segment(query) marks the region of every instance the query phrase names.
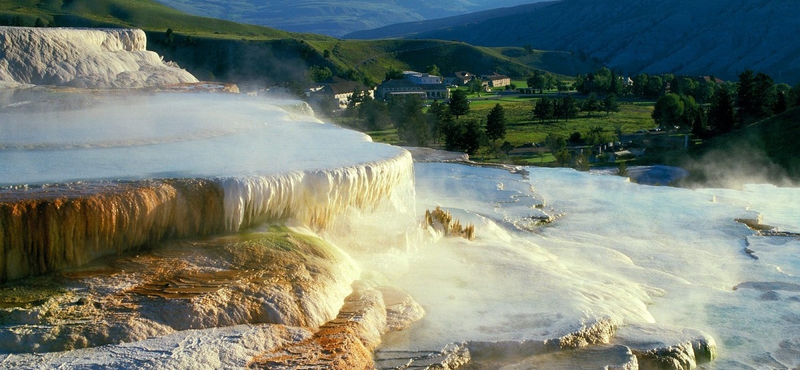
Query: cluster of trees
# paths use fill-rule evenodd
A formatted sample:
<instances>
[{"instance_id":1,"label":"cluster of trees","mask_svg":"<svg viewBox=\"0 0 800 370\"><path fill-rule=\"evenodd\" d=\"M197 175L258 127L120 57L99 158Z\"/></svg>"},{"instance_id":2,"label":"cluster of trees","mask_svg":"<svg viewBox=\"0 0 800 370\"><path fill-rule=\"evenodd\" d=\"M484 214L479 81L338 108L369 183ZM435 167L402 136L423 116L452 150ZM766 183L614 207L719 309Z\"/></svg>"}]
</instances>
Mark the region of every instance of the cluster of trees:
<instances>
[{"instance_id":1,"label":"cluster of trees","mask_svg":"<svg viewBox=\"0 0 800 370\"><path fill-rule=\"evenodd\" d=\"M765 74L747 70L740 74L738 82L734 84L715 84L709 93L702 93L706 100L702 101L693 93L698 90L684 89L680 86L659 98L652 114L653 119L659 126L668 128L675 127L692 130L692 132L702 137L709 137L726 133L800 105L800 84L792 88L786 84L775 84L771 77Z\"/></svg>"},{"instance_id":2,"label":"cluster of trees","mask_svg":"<svg viewBox=\"0 0 800 370\"><path fill-rule=\"evenodd\" d=\"M709 102L717 86L716 78L697 78L682 76L675 76L671 74L650 75L646 73L641 73L632 77L630 82L626 81L623 76L605 67L602 67L587 75L581 74L576 77L575 87L578 92L585 94L595 93L604 96L610 94L617 96L629 96L650 99L656 99L669 92L693 97L701 105Z\"/></svg>"},{"instance_id":3,"label":"cluster of trees","mask_svg":"<svg viewBox=\"0 0 800 370\"><path fill-rule=\"evenodd\" d=\"M590 93L586 99L579 101L570 95L558 98L543 97L536 102L532 111L534 120L538 120L542 123L555 120L557 122L561 119L567 121L576 117L580 111L587 112L587 116L594 112L605 111L607 115L613 112L618 112L620 108L616 95L612 94L606 95L603 100L599 100L598 96L594 93Z\"/></svg>"},{"instance_id":4,"label":"cluster of trees","mask_svg":"<svg viewBox=\"0 0 800 370\"><path fill-rule=\"evenodd\" d=\"M569 90L569 86L559 79L558 79L556 75L538 70L534 70L534 72L527 77L526 80L528 87L535 90L539 90L539 93L543 93L546 90L556 89L560 92Z\"/></svg>"},{"instance_id":5,"label":"cluster of trees","mask_svg":"<svg viewBox=\"0 0 800 370\"><path fill-rule=\"evenodd\" d=\"M420 96L414 95L396 97L388 102L374 99L363 93L355 94L349 103L345 115L353 119L353 123L366 130L379 130L395 127L400 140L409 146L424 146L434 143L442 143L447 150L460 151L473 155L482 147L490 146L497 149L497 142L505 137L507 121L503 107L499 103L492 109L485 120L463 119L469 112L470 108L465 90L455 90L448 103L433 102L428 109L424 112L424 101ZM505 148L510 150L510 143L505 142Z\"/></svg>"},{"instance_id":6,"label":"cluster of trees","mask_svg":"<svg viewBox=\"0 0 800 370\"><path fill-rule=\"evenodd\" d=\"M30 27L32 24L26 22L26 19L18 15L13 16L5 18L0 18L0 25L6 26L19 27ZM55 26L55 25L40 17L37 17L31 26L38 27L51 27Z\"/></svg>"}]
</instances>

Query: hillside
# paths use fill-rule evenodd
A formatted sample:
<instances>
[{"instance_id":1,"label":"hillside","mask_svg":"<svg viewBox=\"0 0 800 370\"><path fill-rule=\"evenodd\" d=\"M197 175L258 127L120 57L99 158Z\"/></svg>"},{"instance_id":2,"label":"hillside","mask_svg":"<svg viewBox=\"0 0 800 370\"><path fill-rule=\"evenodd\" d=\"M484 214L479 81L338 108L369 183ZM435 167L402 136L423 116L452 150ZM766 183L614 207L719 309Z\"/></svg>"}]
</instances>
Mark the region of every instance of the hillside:
<instances>
[{"instance_id":1,"label":"hillside","mask_svg":"<svg viewBox=\"0 0 800 370\"><path fill-rule=\"evenodd\" d=\"M510 16L521 13L531 12L552 4L555 1L544 1L536 3L522 5L511 7L506 7L436 19L408 22L396 23L383 27L353 32L343 36L344 39L382 39L391 38L414 37L420 33L433 31L470 24L476 24L490 19Z\"/></svg>"},{"instance_id":2,"label":"hillside","mask_svg":"<svg viewBox=\"0 0 800 370\"><path fill-rule=\"evenodd\" d=\"M505 7L543 0L452 0L444 3L424 0L410 0L401 2L392 0L349 0L345 1L323 0L156 0L161 3L188 13L230 20L243 23L263 25L289 31L321 34L338 37L356 31L375 28L397 23L439 18L500 7Z\"/></svg>"},{"instance_id":3,"label":"hillside","mask_svg":"<svg viewBox=\"0 0 800 370\"><path fill-rule=\"evenodd\" d=\"M680 0L627 0L607 1L585 0L564 0L540 9L488 19L475 23L464 22L459 25L409 35L406 29L398 27L394 36L456 40L483 46L521 46L529 44L538 49L573 51L588 58L595 58L630 75L639 72L658 73L666 72L689 75L712 74L725 79L735 79L738 73L746 69L766 72L780 82L797 83L800 79L800 44L796 40L800 8L794 0L730 0L708 1ZM359 33L361 37L391 37L383 30L376 30L373 34Z\"/></svg>"},{"instance_id":4,"label":"hillside","mask_svg":"<svg viewBox=\"0 0 800 370\"><path fill-rule=\"evenodd\" d=\"M537 51L529 53L520 48L496 48L474 47L460 42L404 40L378 41L339 40L321 35L293 33L269 28L189 15L148 0L70 0L66 1L46 0L0 0L0 24L33 26L37 21L51 26L133 28L142 28L147 32L147 49L155 51L169 61L174 61L202 80L218 80L248 85L255 88L277 84L300 86L307 81L307 71L312 66L327 67L335 73L373 83L380 82L389 68L424 70L428 65L437 64L443 73L465 70L481 73L496 72L521 78L536 68L567 75L590 70L594 67L565 52ZM168 28L174 32L167 35Z\"/></svg>"},{"instance_id":5,"label":"hillside","mask_svg":"<svg viewBox=\"0 0 800 370\"><path fill-rule=\"evenodd\" d=\"M27 26L34 26L38 17L48 26L73 27L134 27L149 31L163 32L169 27L184 34L213 37L224 34L227 38L234 37L250 39L272 39L293 37L290 33L270 28L243 24L217 19L190 15L149 0L101 0L97 1L87 0L0 0L0 23L11 26L16 20Z\"/></svg>"},{"instance_id":6,"label":"hillside","mask_svg":"<svg viewBox=\"0 0 800 370\"><path fill-rule=\"evenodd\" d=\"M800 183L800 143L797 139L800 135L800 107L723 136L717 137L686 153L665 159L668 163L686 168L692 174L688 181L688 185L700 183L706 186L720 186L735 187L747 181L769 182L777 184Z\"/></svg>"}]
</instances>

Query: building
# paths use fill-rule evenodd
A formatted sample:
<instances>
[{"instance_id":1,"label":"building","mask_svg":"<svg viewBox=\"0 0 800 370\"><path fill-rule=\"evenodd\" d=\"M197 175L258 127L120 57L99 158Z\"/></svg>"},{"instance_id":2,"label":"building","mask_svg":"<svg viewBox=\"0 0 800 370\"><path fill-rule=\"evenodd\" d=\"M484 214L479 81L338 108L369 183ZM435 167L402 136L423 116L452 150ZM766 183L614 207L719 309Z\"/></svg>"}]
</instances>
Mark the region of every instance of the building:
<instances>
[{"instance_id":1,"label":"building","mask_svg":"<svg viewBox=\"0 0 800 370\"><path fill-rule=\"evenodd\" d=\"M469 72L465 71L459 71L454 73L455 78L454 76L452 79L452 84L462 86L467 84L473 79L477 77L473 74Z\"/></svg>"},{"instance_id":2,"label":"building","mask_svg":"<svg viewBox=\"0 0 800 370\"><path fill-rule=\"evenodd\" d=\"M418 95L424 99L436 99L447 100L450 96L449 90L442 80L441 76L433 76L426 74L410 73L406 72L404 79L389 80L382 83L378 86L375 95L377 99L390 100L393 96L402 95ZM440 81L437 83L430 83L436 80Z\"/></svg>"},{"instance_id":3,"label":"building","mask_svg":"<svg viewBox=\"0 0 800 370\"><path fill-rule=\"evenodd\" d=\"M507 76L494 73L494 74L490 75L486 75L482 76L482 79L487 82L490 87L495 88L503 87L511 85L511 78Z\"/></svg>"},{"instance_id":4,"label":"building","mask_svg":"<svg viewBox=\"0 0 800 370\"><path fill-rule=\"evenodd\" d=\"M439 84L443 83L442 77L440 76L431 75L427 73L423 73L412 71L403 71L404 79L405 79L410 81L415 84L420 85L428 85Z\"/></svg>"},{"instance_id":5,"label":"building","mask_svg":"<svg viewBox=\"0 0 800 370\"><path fill-rule=\"evenodd\" d=\"M325 100L333 100L336 105L339 109L346 109L349 102L355 92L366 92L369 96L374 98L375 90L366 87L357 82L345 80L338 77L334 77L317 87L310 89L308 93L310 99L319 102Z\"/></svg>"}]
</instances>

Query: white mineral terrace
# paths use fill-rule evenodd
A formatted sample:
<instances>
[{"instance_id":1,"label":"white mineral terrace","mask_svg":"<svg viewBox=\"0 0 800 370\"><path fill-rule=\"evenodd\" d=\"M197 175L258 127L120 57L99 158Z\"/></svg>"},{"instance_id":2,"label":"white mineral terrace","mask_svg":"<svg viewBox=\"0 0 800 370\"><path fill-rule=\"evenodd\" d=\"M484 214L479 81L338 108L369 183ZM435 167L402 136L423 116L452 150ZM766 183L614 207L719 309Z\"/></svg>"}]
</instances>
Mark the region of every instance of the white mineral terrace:
<instances>
[{"instance_id":1,"label":"white mineral terrace","mask_svg":"<svg viewBox=\"0 0 800 370\"><path fill-rule=\"evenodd\" d=\"M101 30L53 28L0 27L0 87L32 84L37 85L53 85L89 88L133 88L189 82L198 82L196 78L173 64L165 63L159 55L154 52L146 50L146 35L142 30L126 29L107 29Z\"/></svg>"},{"instance_id":2,"label":"white mineral terrace","mask_svg":"<svg viewBox=\"0 0 800 370\"><path fill-rule=\"evenodd\" d=\"M3 249L2 280L42 273L88 262L96 257L165 239L233 232L266 221L294 222L324 230L340 214L352 207L367 210L389 203L391 207L413 207L413 171L410 153L400 148L374 143L365 135L318 122L300 102L278 102L233 96L180 94L122 95L95 98L81 108L55 111L15 105L0 112L0 164L0 217L3 224L0 240Z\"/></svg>"}]
</instances>

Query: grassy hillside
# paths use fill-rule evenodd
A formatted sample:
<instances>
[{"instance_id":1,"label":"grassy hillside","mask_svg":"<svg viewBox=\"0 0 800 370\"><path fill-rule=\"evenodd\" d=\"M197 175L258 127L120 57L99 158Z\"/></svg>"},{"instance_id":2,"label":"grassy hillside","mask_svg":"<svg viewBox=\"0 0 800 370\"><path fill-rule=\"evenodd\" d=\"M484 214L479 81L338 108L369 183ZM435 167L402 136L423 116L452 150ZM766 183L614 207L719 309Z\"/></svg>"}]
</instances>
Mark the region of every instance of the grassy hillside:
<instances>
[{"instance_id":1,"label":"grassy hillside","mask_svg":"<svg viewBox=\"0 0 800 370\"><path fill-rule=\"evenodd\" d=\"M532 72L533 68L545 70L559 74L572 75L578 70L584 71L590 70L591 66L580 61L568 53L544 51L538 51L528 54L521 48L482 48L459 42L432 40L379 40L373 41L345 40L327 41L308 41L317 49L331 51L331 60L364 72L376 81L380 81L389 67L405 70L424 70L432 64L436 64L444 75L449 75L457 71L466 70L478 74L495 72L521 78Z\"/></svg>"},{"instance_id":2,"label":"grassy hillside","mask_svg":"<svg viewBox=\"0 0 800 370\"><path fill-rule=\"evenodd\" d=\"M48 26L56 26L73 27L77 26L92 27L135 27L150 31L164 32L169 27L177 32L202 37L218 37L223 34L227 38L235 37L250 39L273 39L291 37L290 33L265 27L241 24L217 19L193 16L148 0L0 0L0 20L5 24L10 24L11 19L16 16L27 26L34 26L37 18L44 20Z\"/></svg>"},{"instance_id":3,"label":"grassy hillside","mask_svg":"<svg viewBox=\"0 0 800 370\"><path fill-rule=\"evenodd\" d=\"M726 79L734 79L742 70L749 69L766 72L778 81L794 84L800 81L800 45L792 35L797 34L797 20L800 16L800 8L794 0L729 0L707 1L683 0L622 0L608 1L586 0L562 0L542 8L479 21L468 21L430 31L425 27L417 27L423 31L410 35L406 29L397 29L395 36L452 40L457 39L474 45L489 46L522 46L529 44L536 48L552 50L571 50L599 60L628 74L641 72L689 75L713 75ZM383 30L379 37L392 37Z\"/></svg>"},{"instance_id":4,"label":"grassy hillside","mask_svg":"<svg viewBox=\"0 0 800 370\"><path fill-rule=\"evenodd\" d=\"M435 63L445 75L460 70L467 70L477 74L497 72L521 79L535 68L568 75L591 70L592 66L583 63L569 53L539 51L529 54L518 48L480 48L459 42L445 41L402 40L376 41L342 40L314 34L285 32L269 28L189 15L149 0L0 0L0 24L33 26L37 21L51 26L88 27L132 27L144 29L148 34L148 48L162 54L166 60L175 61L199 78L206 80L221 80L258 86L281 84L300 86L307 81L306 71L312 66L327 67L339 75L379 83L389 68L422 70ZM169 38L166 29L174 30Z\"/></svg>"},{"instance_id":5,"label":"grassy hillside","mask_svg":"<svg viewBox=\"0 0 800 370\"><path fill-rule=\"evenodd\" d=\"M723 136L718 137L687 153L675 156L669 156L663 160L674 165L679 165L690 170L692 176L688 179L688 183L698 183L715 186L736 186L745 182L764 181L780 184L789 182L800 183L800 139L800 107Z\"/></svg>"},{"instance_id":6,"label":"grassy hillside","mask_svg":"<svg viewBox=\"0 0 800 370\"><path fill-rule=\"evenodd\" d=\"M335 36L340 36L355 31L376 28L396 23L438 18L499 7L516 5L533 1L534 0L452 0L445 2L422 0L407 0L403 1L389 0L156 0L161 3L191 14L201 15L251 24L257 24L295 32L307 32Z\"/></svg>"},{"instance_id":7,"label":"grassy hillside","mask_svg":"<svg viewBox=\"0 0 800 370\"><path fill-rule=\"evenodd\" d=\"M399 19L387 26L355 32L345 35L344 38L349 39L375 39L409 37L413 37L423 32L433 31L461 26L467 24L476 24L490 19L510 16L515 14L531 12L542 7L552 4L552 1L542 1L537 3L501 8L499 3L496 9L482 11L442 18L418 21L403 22Z\"/></svg>"}]
</instances>

